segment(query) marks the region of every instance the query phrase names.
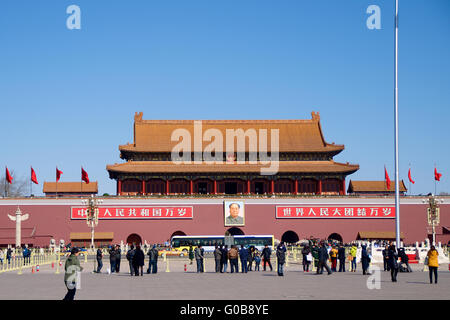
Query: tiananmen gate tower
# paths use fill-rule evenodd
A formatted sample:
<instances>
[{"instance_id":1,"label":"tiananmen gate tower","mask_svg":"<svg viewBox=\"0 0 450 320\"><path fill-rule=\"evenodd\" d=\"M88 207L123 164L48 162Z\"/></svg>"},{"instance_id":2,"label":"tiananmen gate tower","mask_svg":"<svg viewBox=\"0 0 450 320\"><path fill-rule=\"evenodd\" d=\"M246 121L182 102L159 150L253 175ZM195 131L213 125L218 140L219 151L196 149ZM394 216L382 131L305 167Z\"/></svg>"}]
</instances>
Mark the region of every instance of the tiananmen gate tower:
<instances>
[{"instance_id":1,"label":"tiananmen gate tower","mask_svg":"<svg viewBox=\"0 0 450 320\"><path fill-rule=\"evenodd\" d=\"M136 113L134 120L134 143L119 146L120 157L127 162L106 166L111 178L117 180L117 195L175 194L312 194L345 195L345 177L359 170L359 165L334 162L333 157L344 150L344 146L326 143L321 128L319 114L312 111L312 119L308 120L204 120L196 127L195 120L142 120L143 113ZM258 141L258 133L262 130L270 131L277 130L279 135L277 150L279 161L277 173L272 175L261 175L261 169L265 167L261 162L257 147L261 145L261 134ZM201 135L200 142L196 144L193 138L187 142L190 151L185 159L189 161L174 160L172 153L179 141L173 141L173 133L182 130L190 137ZM208 149L208 144L203 142L205 135L209 137L210 132L217 133L216 136L228 138L215 143L215 149L210 153L214 159L205 159L203 150ZM267 143L267 154L273 154L274 145ZM238 161L240 152L243 161ZM256 161L251 162L252 156Z\"/></svg>"}]
</instances>

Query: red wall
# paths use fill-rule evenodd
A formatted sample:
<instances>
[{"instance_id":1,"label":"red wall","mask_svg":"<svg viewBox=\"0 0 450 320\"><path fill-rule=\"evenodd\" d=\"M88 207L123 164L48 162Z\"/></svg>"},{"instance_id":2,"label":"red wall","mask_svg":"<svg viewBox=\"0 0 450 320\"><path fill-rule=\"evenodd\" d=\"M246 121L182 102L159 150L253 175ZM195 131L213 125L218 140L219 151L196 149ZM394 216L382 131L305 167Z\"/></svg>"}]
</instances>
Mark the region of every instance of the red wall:
<instances>
[{"instance_id":1,"label":"red wall","mask_svg":"<svg viewBox=\"0 0 450 320\"><path fill-rule=\"evenodd\" d=\"M276 239L281 239L283 233L290 230L296 232L300 239L311 237L326 238L333 233L339 233L343 238L344 242L355 240L359 231L395 231L395 219L275 219L275 205L334 205L343 202L347 205L359 206L369 203L367 198L347 198L343 197L339 199L309 199L307 204L301 199L286 199L245 200L245 226L239 228L246 234L274 234ZM189 220L101 220L95 230L99 232L114 232L114 242L119 243L131 234L136 233L149 243L162 243L170 238L175 231L181 231L188 235L224 234L229 227L224 226L223 204L221 199L206 200L194 199L164 200L134 200L110 199L104 201L103 205L114 206L130 206L164 204L193 206L194 218ZM10 228L14 232L15 222L8 219L7 214L14 214L19 204L23 213L28 213L31 217L22 223L23 228L36 228L36 236L51 235L57 242L63 238L68 244L70 232L91 232L84 220L70 220L70 206L81 206L81 199L53 199L31 200L23 199L21 200L0 200L0 228ZM423 242L427 235L426 205L421 203L421 199L409 200L403 200L406 204L402 204L400 210L401 214L400 218L401 230L405 236L404 243ZM440 226L450 226L450 205L445 203L441 205L441 221ZM393 205L393 199L387 199L382 202L377 199L377 204L386 204ZM45 243L35 243L34 245L47 246L49 240L45 237Z\"/></svg>"}]
</instances>

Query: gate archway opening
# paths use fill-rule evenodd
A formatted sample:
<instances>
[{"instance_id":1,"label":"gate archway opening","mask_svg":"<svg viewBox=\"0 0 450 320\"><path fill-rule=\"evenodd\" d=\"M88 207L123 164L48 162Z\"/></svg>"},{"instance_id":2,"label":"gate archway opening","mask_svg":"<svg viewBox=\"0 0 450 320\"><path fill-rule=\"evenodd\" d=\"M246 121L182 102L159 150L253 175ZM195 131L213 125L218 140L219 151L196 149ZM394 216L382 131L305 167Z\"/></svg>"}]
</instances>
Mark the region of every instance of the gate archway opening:
<instances>
[{"instance_id":1,"label":"gate archway opening","mask_svg":"<svg viewBox=\"0 0 450 320\"><path fill-rule=\"evenodd\" d=\"M282 241L286 243L291 243L289 244L295 243L299 241L299 238L296 232L290 230L283 233L283 234L281 238L281 242Z\"/></svg>"},{"instance_id":2,"label":"gate archway opening","mask_svg":"<svg viewBox=\"0 0 450 320\"><path fill-rule=\"evenodd\" d=\"M343 239L341 235L337 233L333 233L328 236L328 240L334 240L342 243L343 241Z\"/></svg>"},{"instance_id":3,"label":"gate archway opening","mask_svg":"<svg viewBox=\"0 0 450 320\"><path fill-rule=\"evenodd\" d=\"M178 236L186 236L186 235L183 231L177 230L179 231L176 231L173 233L172 234L170 237L171 240L173 238L171 237Z\"/></svg>"},{"instance_id":4,"label":"gate archway opening","mask_svg":"<svg viewBox=\"0 0 450 320\"><path fill-rule=\"evenodd\" d=\"M128 236L126 240L127 244L136 246L137 245L141 245L142 243L142 238L137 234L133 233Z\"/></svg>"},{"instance_id":5,"label":"gate archway opening","mask_svg":"<svg viewBox=\"0 0 450 320\"><path fill-rule=\"evenodd\" d=\"M231 227L233 228L229 228L225 233L226 236L230 236L231 234L231 236L240 235L245 235L243 231L239 228L235 227Z\"/></svg>"}]
</instances>

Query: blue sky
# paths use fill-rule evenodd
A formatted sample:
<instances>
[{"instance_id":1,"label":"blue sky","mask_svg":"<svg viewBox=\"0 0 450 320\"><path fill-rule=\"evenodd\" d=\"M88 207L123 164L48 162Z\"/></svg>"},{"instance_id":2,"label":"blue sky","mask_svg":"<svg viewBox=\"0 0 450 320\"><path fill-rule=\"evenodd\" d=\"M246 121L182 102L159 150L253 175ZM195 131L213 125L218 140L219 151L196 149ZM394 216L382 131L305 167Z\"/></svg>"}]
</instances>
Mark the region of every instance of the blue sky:
<instances>
[{"instance_id":1,"label":"blue sky","mask_svg":"<svg viewBox=\"0 0 450 320\"><path fill-rule=\"evenodd\" d=\"M0 105L2 120L0 127L0 167L8 166L19 178L28 178L31 164L36 171L40 185L34 187L34 194L41 195L43 181L55 181L55 165L64 172L61 181L80 181L80 165L88 172L91 181L99 181L99 193L115 194L115 181L109 179L106 164L120 163L118 145L133 141L133 112L142 111L145 119L310 119L312 111L319 111L326 141L345 145L345 150L334 160L359 164L361 169L346 180L383 180L385 164L393 181L394 175L393 60L393 22L394 0L282 0L146 0L116 1L58 0L36 1L4 0L0 3ZM415 194L434 192L434 164L443 175L436 191L450 193L450 159L448 121L450 117L450 0L400 0L399 76L400 136L400 178L406 181L409 163L416 183L411 191ZM81 30L68 30L66 8L73 3L81 8ZM381 10L381 30L369 30L366 25L368 5L378 5Z\"/></svg>"}]
</instances>

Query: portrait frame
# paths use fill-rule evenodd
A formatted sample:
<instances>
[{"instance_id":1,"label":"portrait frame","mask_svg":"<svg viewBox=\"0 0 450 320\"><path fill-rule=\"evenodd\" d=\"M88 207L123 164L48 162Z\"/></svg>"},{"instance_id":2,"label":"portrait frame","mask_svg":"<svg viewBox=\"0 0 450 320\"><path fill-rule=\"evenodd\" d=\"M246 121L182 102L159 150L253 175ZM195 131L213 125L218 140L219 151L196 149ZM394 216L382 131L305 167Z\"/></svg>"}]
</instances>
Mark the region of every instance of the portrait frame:
<instances>
[{"instance_id":1,"label":"portrait frame","mask_svg":"<svg viewBox=\"0 0 450 320\"><path fill-rule=\"evenodd\" d=\"M243 200L224 200L224 225L228 227L229 226L245 226L245 204ZM230 219L231 219L230 206L234 204L237 204L239 212L237 217L241 221L235 222L231 222ZM237 206L233 206L234 209Z\"/></svg>"}]
</instances>

